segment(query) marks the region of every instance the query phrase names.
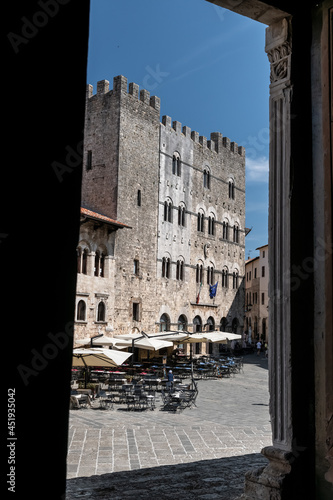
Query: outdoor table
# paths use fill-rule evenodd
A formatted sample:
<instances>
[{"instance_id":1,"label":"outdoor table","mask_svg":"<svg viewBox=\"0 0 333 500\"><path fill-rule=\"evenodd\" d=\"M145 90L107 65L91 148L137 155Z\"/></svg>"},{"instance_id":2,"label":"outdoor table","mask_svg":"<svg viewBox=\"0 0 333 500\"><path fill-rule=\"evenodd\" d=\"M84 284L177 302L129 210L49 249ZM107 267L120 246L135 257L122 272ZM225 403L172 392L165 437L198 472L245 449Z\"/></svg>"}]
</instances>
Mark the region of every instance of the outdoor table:
<instances>
[{"instance_id":1,"label":"outdoor table","mask_svg":"<svg viewBox=\"0 0 333 500\"><path fill-rule=\"evenodd\" d=\"M114 397L113 393L109 392L104 392L104 390L101 394L100 399L100 407L106 409L112 409L113 407Z\"/></svg>"},{"instance_id":2,"label":"outdoor table","mask_svg":"<svg viewBox=\"0 0 333 500\"><path fill-rule=\"evenodd\" d=\"M88 394L77 393L71 394L71 401L73 397L77 404L78 409L81 405L87 406L85 405L89 404L87 405L91 406L90 398Z\"/></svg>"},{"instance_id":3,"label":"outdoor table","mask_svg":"<svg viewBox=\"0 0 333 500\"><path fill-rule=\"evenodd\" d=\"M91 389L87 389L81 388L83 389L76 389L76 392L81 394L85 394L91 396L92 392L92 390ZM74 395L76 395L75 393Z\"/></svg>"},{"instance_id":4,"label":"outdoor table","mask_svg":"<svg viewBox=\"0 0 333 500\"><path fill-rule=\"evenodd\" d=\"M148 401L148 405L151 409L152 410L156 409L155 408L155 396L148 394L146 397Z\"/></svg>"}]
</instances>

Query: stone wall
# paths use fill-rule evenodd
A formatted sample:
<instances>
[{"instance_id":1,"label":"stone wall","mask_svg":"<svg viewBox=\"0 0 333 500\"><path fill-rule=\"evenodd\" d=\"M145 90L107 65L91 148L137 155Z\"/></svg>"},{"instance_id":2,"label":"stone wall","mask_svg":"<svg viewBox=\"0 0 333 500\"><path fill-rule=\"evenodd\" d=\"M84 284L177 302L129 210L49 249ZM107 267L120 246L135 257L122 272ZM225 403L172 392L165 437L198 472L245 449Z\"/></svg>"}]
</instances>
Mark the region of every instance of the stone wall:
<instances>
[{"instance_id":1,"label":"stone wall","mask_svg":"<svg viewBox=\"0 0 333 500\"><path fill-rule=\"evenodd\" d=\"M210 321L212 329L219 329L222 318L226 318L227 330L231 331L233 319L239 333L243 330L244 293L243 289L245 238L245 150L220 133L212 133L209 140L167 116L163 116L160 124L160 100L132 82L128 85L125 76L114 77L113 89L109 91L109 82L103 81L97 84L97 94L93 95L93 88L88 85L86 116L85 147L84 156L87 160L83 174L82 205L127 224L130 228L114 233L112 260L112 274L104 278L108 292L108 327L112 326L116 333L127 333L136 327L147 332L159 331L161 315L166 314L169 328L177 329L179 317L183 314L187 327L192 331L194 318L199 315L202 327ZM213 270L212 284L218 283L216 298L210 298L207 277L207 267ZM199 305L195 303L200 288L196 276L197 263L203 266ZM96 283L80 277L78 288L88 290L90 286L99 288ZM80 238L89 241L99 239L82 226ZM163 259L169 259L169 275L162 276ZM228 273L228 287L222 287L222 269ZM203 231L198 231L198 212L203 214ZM228 240L224 237L223 223L228 223ZM177 262L183 264L183 275L177 274ZM238 287L234 287L233 275L237 271ZM214 230L209 230L210 218L214 218ZM238 228L237 241L234 241L234 225ZM183 218L179 219L179 207L184 211ZM166 202L170 213L165 218Z\"/></svg>"}]
</instances>

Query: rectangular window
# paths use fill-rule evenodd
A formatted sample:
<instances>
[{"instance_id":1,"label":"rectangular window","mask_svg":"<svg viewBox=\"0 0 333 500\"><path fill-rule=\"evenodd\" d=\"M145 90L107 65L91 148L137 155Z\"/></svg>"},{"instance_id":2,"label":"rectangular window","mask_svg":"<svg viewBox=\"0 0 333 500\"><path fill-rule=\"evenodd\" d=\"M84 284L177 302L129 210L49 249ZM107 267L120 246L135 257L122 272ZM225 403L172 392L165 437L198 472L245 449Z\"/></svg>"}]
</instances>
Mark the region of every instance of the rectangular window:
<instances>
[{"instance_id":1,"label":"rectangular window","mask_svg":"<svg viewBox=\"0 0 333 500\"><path fill-rule=\"evenodd\" d=\"M141 190L138 190L137 193L137 206L141 207Z\"/></svg>"},{"instance_id":2,"label":"rectangular window","mask_svg":"<svg viewBox=\"0 0 333 500\"><path fill-rule=\"evenodd\" d=\"M255 268L254 271L254 278L257 278L257 268Z\"/></svg>"},{"instance_id":3,"label":"rectangular window","mask_svg":"<svg viewBox=\"0 0 333 500\"><path fill-rule=\"evenodd\" d=\"M262 266L262 277L265 277L265 266Z\"/></svg>"},{"instance_id":4,"label":"rectangular window","mask_svg":"<svg viewBox=\"0 0 333 500\"><path fill-rule=\"evenodd\" d=\"M87 161L86 168L87 170L91 170L92 168L92 152L93 151L89 150L87 152Z\"/></svg>"},{"instance_id":5,"label":"rectangular window","mask_svg":"<svg viewBox=\"0 0 333 500\"><path fill-rule=\"evenodd\" d=\"M262 301L261 302L263 306L265 303L265 293L262 293Z\"/></svg>"},{"instance_id":6,"label":"rectangular window","mask_svg":"<svg viewBox=\"0 0 333 500\"><path fill-rule=\"evenodd\" d=\"M133 302L133 321L139 321L139 303L137 303Z\"/></svg>"},{"instance_id":7,"label":"rectangular window","mask_svg":"<svg viewBox=\"0 0 333 500\"><path fill-rule=\"evenodd\" d=\"M138 276L139 274L139 260L135 259L134 261L133 270L134 275Z\"/></svg>"}]
</instances>

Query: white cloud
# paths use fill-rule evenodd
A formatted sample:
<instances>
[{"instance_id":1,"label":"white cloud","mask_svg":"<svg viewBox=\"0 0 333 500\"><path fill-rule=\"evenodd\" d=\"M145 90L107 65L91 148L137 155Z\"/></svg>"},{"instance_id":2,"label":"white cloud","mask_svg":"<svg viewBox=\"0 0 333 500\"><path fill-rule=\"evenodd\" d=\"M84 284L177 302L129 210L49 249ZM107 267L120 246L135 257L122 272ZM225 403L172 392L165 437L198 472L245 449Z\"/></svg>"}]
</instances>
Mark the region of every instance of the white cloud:
<instances>
[{"instance_id":1,"label":"white cloud","mask_svg":"<svg viewBox=\"0 0 333 500\"><path fill-rule=\"evenodd\" d=\"M268 183L269 161L267 157L260 157L256 159L246 158L246 182L263 182Z\"/></svg>"}]
</instances>

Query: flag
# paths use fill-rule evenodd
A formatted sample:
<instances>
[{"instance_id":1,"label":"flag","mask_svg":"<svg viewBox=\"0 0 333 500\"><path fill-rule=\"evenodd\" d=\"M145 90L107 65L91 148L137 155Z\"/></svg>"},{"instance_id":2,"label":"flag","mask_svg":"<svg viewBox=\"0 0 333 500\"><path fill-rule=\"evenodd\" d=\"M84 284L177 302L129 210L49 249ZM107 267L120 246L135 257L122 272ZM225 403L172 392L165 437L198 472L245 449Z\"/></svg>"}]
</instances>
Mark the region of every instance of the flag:
<instances>
[{"instance_id":1,"label":"flag","mask_svg":"<svg viewBox=\"0 0 333 500\"><path fill-rule=\"evenodd\" d=\"M209 293L210 297L210 298L214 298L216 295L218 282L217 281L215 285L210 285Z\"/></svg>"},{"instance_id":2,"label":"flag","mask_svg":"<svg viewBox=\"0 0 333 500\"><path fill-rule=\"evenodd\" d=\"M202 283L200 283L199 290L199 291L196 298L196 304L200 303L199 302L200 297L200 293L202 285Z\"/></svg>"}]
</instances>

